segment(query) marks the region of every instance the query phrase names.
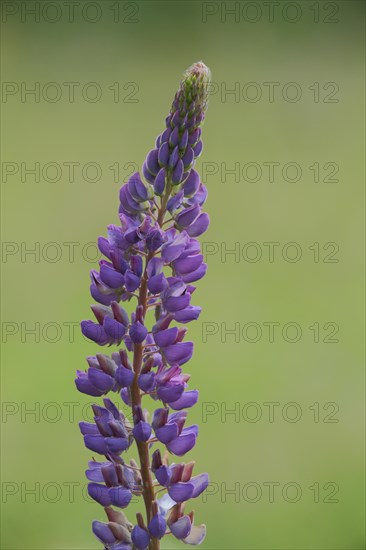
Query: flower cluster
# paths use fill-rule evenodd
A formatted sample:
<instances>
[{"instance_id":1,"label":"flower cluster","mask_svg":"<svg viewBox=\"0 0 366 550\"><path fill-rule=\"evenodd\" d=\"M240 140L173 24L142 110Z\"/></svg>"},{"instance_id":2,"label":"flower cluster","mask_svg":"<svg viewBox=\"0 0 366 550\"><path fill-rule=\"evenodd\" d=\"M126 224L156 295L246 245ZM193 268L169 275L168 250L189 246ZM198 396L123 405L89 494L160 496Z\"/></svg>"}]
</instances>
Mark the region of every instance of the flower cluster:
<instances>
[{"instance_id":1,"label":"flower cluster","mask_svg":"<svg viewBox=\"0 0 366 550\"><path fill-rule=\"evenodd\" d=\"M112 550L158 550L163 535L170 534L188 544L200 544L205 536L205 525L194 526L193 512L185 513L186 502L200 495L209 483L207 474L193 475L194 462L169 464L168 454L182 457L193 448L198 436L198 425L187 425L188 410L198 401L198 390L187 388L190 377L181 367L193 357L193 343L186 340L187 324L199 318L201 308L190 303L196 287L192 285L204 276L207 268L197 239L209 226L209 216L201 209L207 197L207 191L194 167L196 159L202 151L201 128L207 104L208 68L201 62L192 66L185 74L165 122L165 129L158 137L154 148L147 156L142 168L142 174L134 173L120 191L119 225L109 225L106 237L99 237L98 246L105 259L101 260L99 269L91 272L91 295L97 303L91 307L95 319L81 322L82 334L100 346L123 346L111 355L101 354L87 358L87 371L77 371L76 384L78 391L97 398L114 391L131 410L131 419L126 418L110 398L104 397L103 406L93 405L94 423L80 422L80 428L87 449L104 457L104 462L90 461L87 473L89 495L106 509L108 523L94 521L93 532L106 548ZM129 504L133 494L143 497L147 518L138 513L135 526L129 522L121 509ZM123 455L135 441L140 463L131 460L127 463ZM156 407L151 418L141 402L150 397ZM129 315L121 303L133 304L133 311ZM150 312L154 315L150 328L147 322ZM160 444L165 448L162 456L159 448Z\"/></svg>"}]
</instances>

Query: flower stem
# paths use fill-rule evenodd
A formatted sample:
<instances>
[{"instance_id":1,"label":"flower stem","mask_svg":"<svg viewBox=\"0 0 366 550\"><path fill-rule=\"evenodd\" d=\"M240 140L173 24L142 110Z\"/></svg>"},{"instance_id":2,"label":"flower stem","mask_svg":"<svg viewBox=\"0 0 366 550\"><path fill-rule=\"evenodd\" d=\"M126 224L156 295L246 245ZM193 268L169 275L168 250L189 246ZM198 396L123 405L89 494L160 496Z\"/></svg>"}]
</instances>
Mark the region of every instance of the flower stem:
<instances>
[{"instance_id":1,"label":"flower stem","mask_svg":"<svg viewBox=\"0 0 366 550\"><path fill-rule=\"evenodd\" d=\"M143 488L142 492L146 511L147 523L149 523L152 517L152 504L155 499L155 492L150 467L149 446L147 442L140 442L136 440L137 447L140 461L140 466ZM141 342L140 344L134 344L133 369L135 374L133 382L131 386L131 398L132 406L141 405L141 395L138 383L138 378L141 370L143 357L143 350L144 346ZM149 253L147 256L144 274L142 278L138 299L138 304L143 307L143 316L145 317L148 308L147 287L147 273L146 268L153 254ZM166 207L171 190L171 182L168 180L165 193L161 201L161 206L158 213L157 223L161 226L166 212ZM160 543L159 539L152 537L148 550L160 550Z\"/></svg>"}]
</instances>

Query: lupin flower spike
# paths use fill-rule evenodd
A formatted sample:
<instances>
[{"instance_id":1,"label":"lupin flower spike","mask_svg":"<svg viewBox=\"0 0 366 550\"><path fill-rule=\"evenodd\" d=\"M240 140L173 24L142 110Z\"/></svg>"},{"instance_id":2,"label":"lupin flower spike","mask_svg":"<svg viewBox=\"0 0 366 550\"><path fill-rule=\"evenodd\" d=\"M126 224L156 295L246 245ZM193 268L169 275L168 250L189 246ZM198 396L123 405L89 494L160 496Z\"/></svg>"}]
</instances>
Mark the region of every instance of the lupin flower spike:
<instances>
[{"instance_id":1,"label":"lupin flower spike","mask_svg":"<svg viewBox=\"0 0 366 550\"><path fill-rule=\"evenodd\" d=\"M189 375L184 373L182 368L193 356L193 343L185 340L187 329L184 325L199 318L201 308L191 303L195 283L205 275L207 269L197 238L208 229L209 217L202 209L207 196L207 191L194 167L196 158L202 153L201 128L205 116L210 70L200 61L187 70L175 96L163 130L143 164L142 173L134 173L120 190L119 225L109 225L106 237L99 237L98 246L105 259L100 261L100 269L91 271L91 295L97 303L91 307L96 321L87 320L80 324L84 335L100 346L125 346L109 355L99 353L87 359L87 371L77 371L76 384L78 391L97 398L114 391L131 410L131 423L112 401L105 397L102 405L93 405L94 423L80 422L80 429L87 448L103 457L101 463L92 459L86 472L89 496L105 508L107 522L94 521L91 529L107 550L159 550L161 539L168 533L187 544L196 545L202 543L206 533L205 525L194 526L193 512L185 512L187 501L198 496L208 487L208 474L193 475L194 462L168 463L169 454L181 457L194 448L198 435L198 426L187 423L188 411L198 400L198 390L188 388ZM133 495L142 496L146 516L138 512L135 524L130 523L121 509L127 507ZM140 463L133 460L126 464L122 454L135 443ZM142 402L149 395L156 407L150 420ZM120 302L134 303L134 311L129 315ZM155 320L147 324L147 314L152 310ZM166 447L163 455L157 446Z\"/></svg>"}]
</instances>

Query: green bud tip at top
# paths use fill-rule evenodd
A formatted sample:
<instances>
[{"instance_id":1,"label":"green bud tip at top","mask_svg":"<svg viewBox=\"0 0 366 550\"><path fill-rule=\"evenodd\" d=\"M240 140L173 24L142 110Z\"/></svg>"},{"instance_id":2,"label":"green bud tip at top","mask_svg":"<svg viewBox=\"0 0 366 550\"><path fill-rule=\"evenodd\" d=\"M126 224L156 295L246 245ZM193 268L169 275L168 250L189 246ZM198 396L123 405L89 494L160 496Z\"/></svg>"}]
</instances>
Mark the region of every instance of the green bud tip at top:
<instances>
[{"instance_id":1,"label":"green bud tip at top","mask_svg":"<svg viewBox=\"0 0 366 550\"><path fill-rule=\"evenodd\" d=\"M201 61L195 63L186 70L183 76L180 89L188 105L194 101L195 102L205 108L208 97L208 86L211 80L211 70Z\"/></svg>"}]
</instances>

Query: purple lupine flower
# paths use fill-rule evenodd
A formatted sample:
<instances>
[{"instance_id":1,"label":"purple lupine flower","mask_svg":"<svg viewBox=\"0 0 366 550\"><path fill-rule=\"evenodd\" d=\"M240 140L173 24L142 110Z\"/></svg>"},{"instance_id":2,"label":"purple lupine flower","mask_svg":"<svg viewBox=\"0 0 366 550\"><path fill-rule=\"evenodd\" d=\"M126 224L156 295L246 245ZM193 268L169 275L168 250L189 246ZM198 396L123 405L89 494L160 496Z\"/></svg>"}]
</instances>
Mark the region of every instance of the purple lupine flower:
<instances>
[{"instance_id":1,"label":"purple lupine flower","mask_svg":"<svg viewBox=\"0 0 366 550\"><path fill-rule=\"evenodd\" d=\"M105 397L102 405L93 404L94 422L79 422L86 448L104 458L90 461L86 473L89 496L105 508L107 522L93 521L92 531L103 545L110 550L159 550L161 539L168 533L187 544L196 545L203 541L206 531L205 525L195 526L193 512L185 513L185 506L190 499L198 497L208 486L208 474L192 475L194 462L168 464L167 454L183 457L194 448L198 435L198 426L187 422L189 409L198 402L198 390L189 388L190 375L184 372L182 366L189 362L193 353L193 342L186 340L187 324L198 319L202 308L191 303L195 288L192 284L204 277L207 269L197 237L207 230L210 217L202 210L207 197L207 191L194 167L196 158L202 153L201 127L207 106L207 87L210 76L208 68L201 61L188 69L175 96L163 130L156 140L154 148L147 154L141 173L133 173L120 190L119 225L108 225L106 237L98 237L98 247L104 258L99 263L99 271L92 269L90 292L96 303L91 307L97 322L90 320L81 322L82 335L100 346L123 346L110 355L98 354L87 358L88 370L77 372L75 383L80 392L95 397L113 393L115 401ZM130 523L121 509L127 507L133 496L143 497L146 515L136 514L136 524ZM140 464L131 459L127 464L123 455L135 442ZM118 409L121 402L130 407L131 414L126 416ZM163 458L156 444L165 446L166 451ZM155 408L150 415L147 409L148 399ZM157 484L165 494L157 499ZM151 323L147 314L151 310L156 320Z\"/></svg>"}]
</instances>

